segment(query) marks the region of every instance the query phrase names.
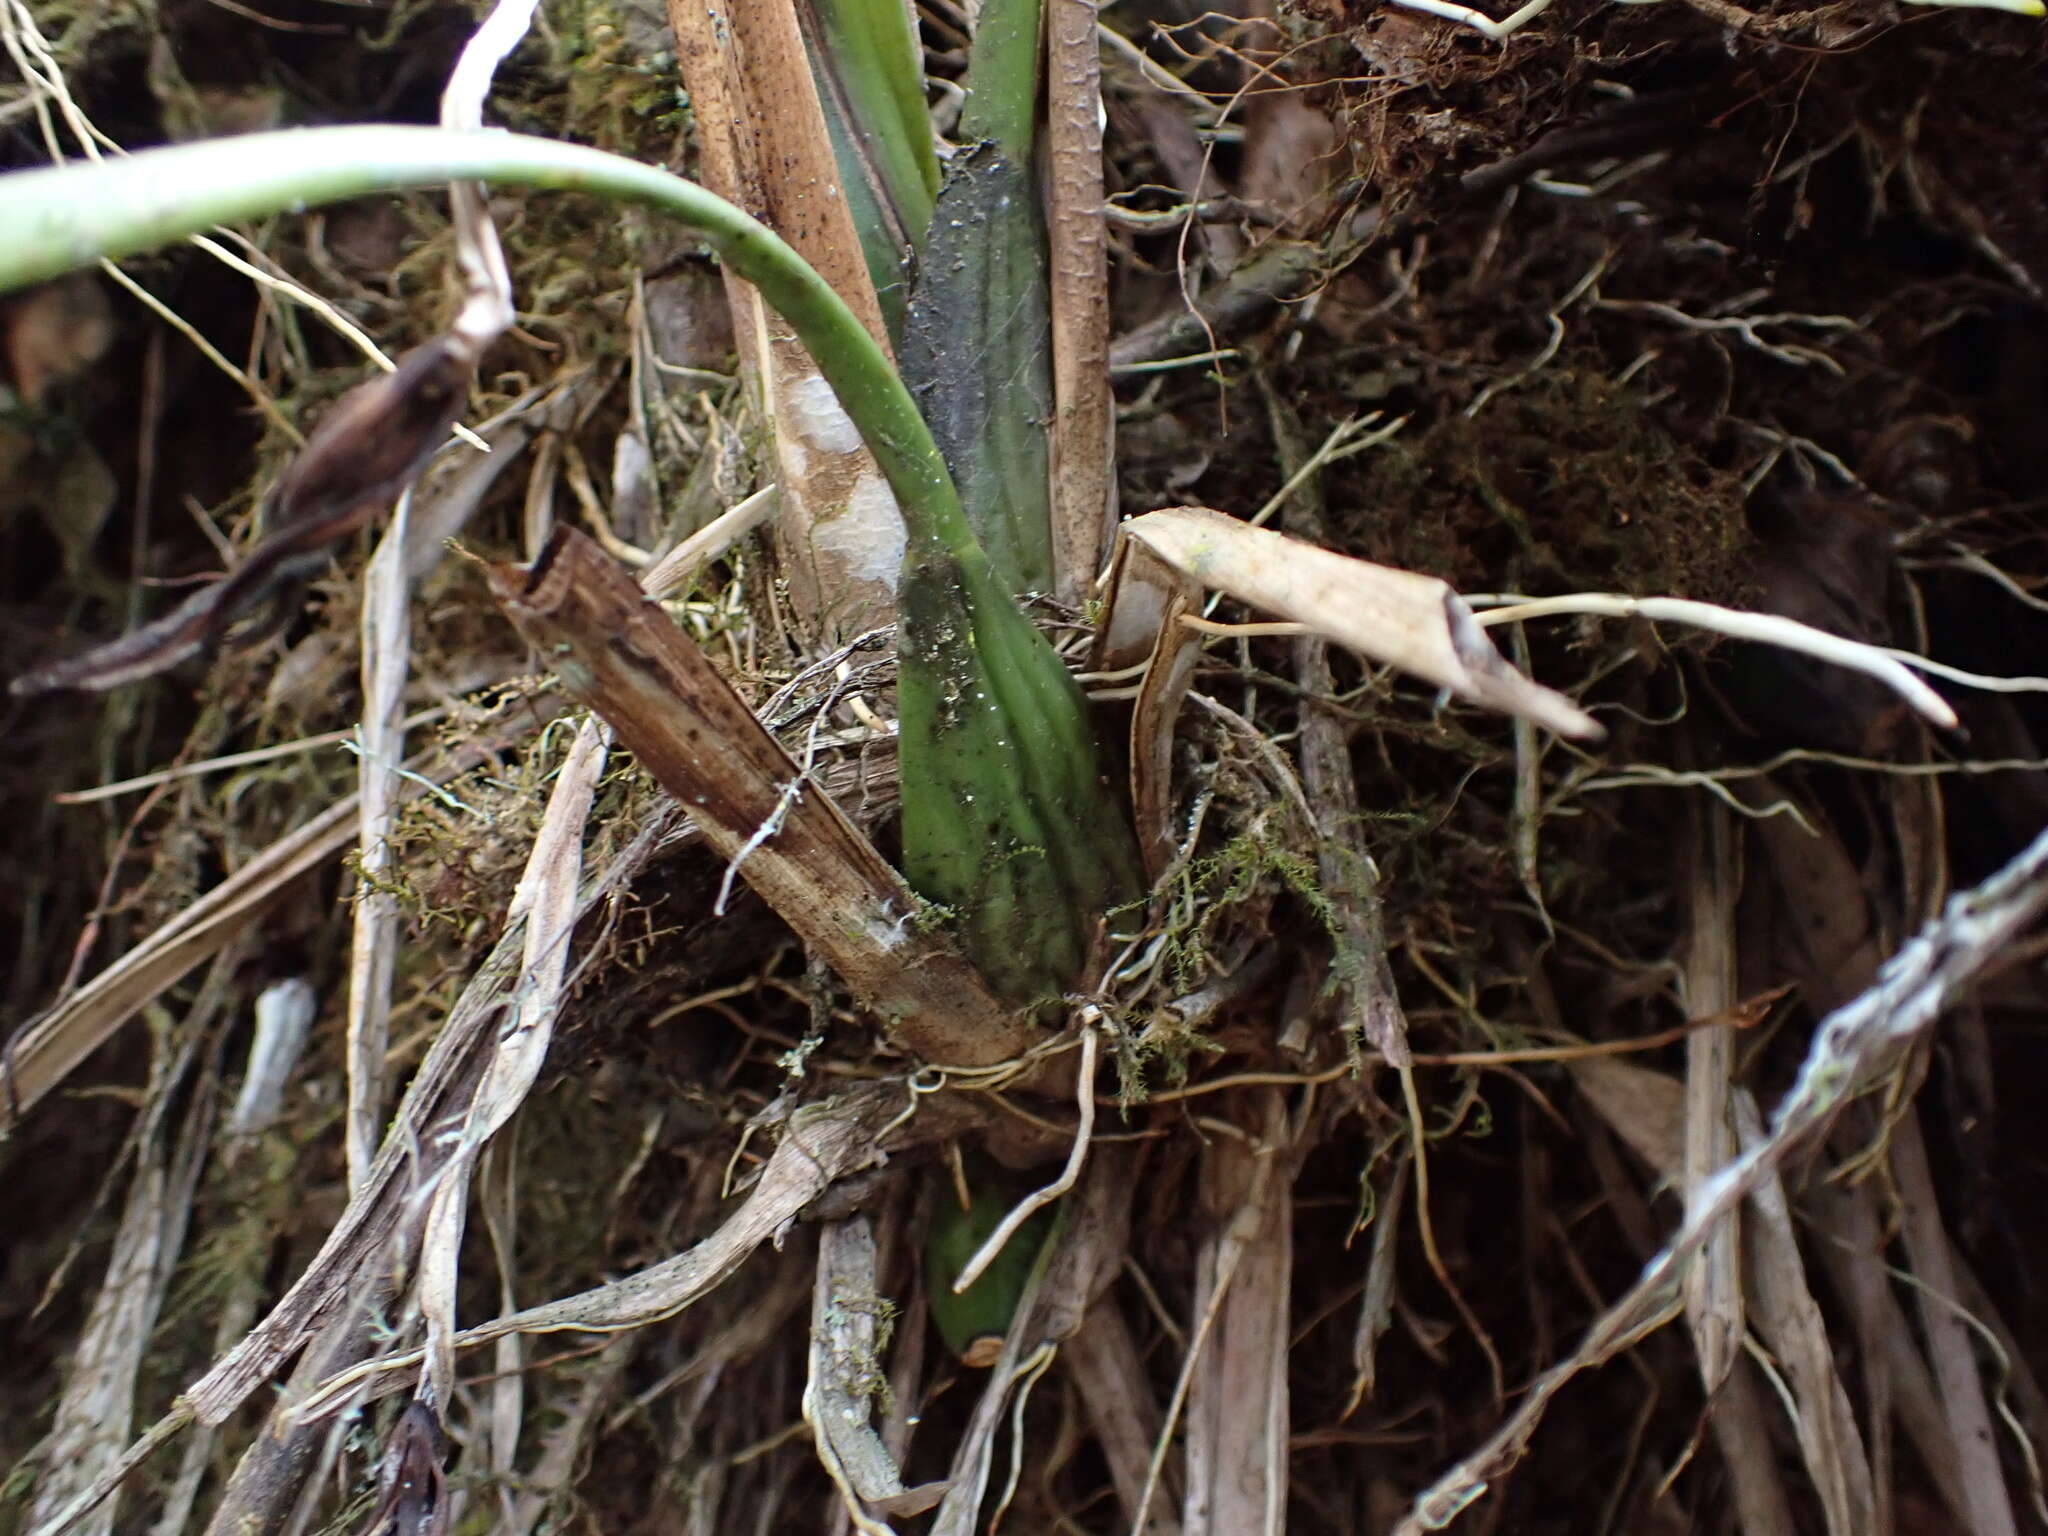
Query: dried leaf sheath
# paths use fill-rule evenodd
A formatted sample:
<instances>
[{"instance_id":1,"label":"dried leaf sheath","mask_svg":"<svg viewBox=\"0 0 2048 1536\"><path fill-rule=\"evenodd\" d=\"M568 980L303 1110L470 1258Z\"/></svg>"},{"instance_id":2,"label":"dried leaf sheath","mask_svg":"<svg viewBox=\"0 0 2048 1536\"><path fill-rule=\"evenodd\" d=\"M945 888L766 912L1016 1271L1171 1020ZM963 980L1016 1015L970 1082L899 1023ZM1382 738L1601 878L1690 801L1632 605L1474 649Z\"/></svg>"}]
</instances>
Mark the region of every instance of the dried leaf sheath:
<instances>
[{"instance_id":1,"label":"dried leaf sheath","mask_svg":"<svg viewBox=\"0 0 2048 1536\"><path fill-rule=\"evenodd\" d=\"M838 973L861 1003L883 1017L901 1043L932 1062L983 1067L1016 1056L1036 1038L988 989L957 950L918 921L919 902L897 874L824 793L800 785L796 766L692 641L587 537L564 526L531 568L492 567L492 591L506 614L575 692L614 726L623 742L697 821L706 838Z\"/></svg>"}]
</instances>

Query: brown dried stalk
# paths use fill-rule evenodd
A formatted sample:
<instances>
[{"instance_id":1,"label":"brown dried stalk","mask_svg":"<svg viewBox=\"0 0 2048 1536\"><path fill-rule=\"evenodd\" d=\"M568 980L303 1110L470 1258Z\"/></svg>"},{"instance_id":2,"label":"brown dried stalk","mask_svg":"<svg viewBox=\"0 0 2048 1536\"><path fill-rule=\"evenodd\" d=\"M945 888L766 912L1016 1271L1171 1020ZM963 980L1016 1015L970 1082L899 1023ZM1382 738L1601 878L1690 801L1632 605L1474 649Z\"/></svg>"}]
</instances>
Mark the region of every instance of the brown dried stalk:
<instances>
[{"instance_id":1,"label":"brown dried stalk","mask_svg":"<svg viewBox=\"0 0 2048 1536\"><path fill-rule=\"evenodd\" d=\"M885 352L890 345L846 196L795 12L788 0L738 0L713 7L687 0L670 0L668 13L697 128L698 174L707 187L756 216L782 236L842 296ZM901 515L884 480L808 351L784 326L771 318L753 288L728 272L727 294L743 364L758 380L770 420L783 500L775 536L795 608L806 623L835 636L849 636L889 619L905 537Z\"/></svg>"},{"instance_id":2,"label":"brown dried stalk","mask_svg":"<svg viewBox=\"0 0 2048 1536\"><path fill-rule=\"evenodd\" d=\"M493 592L504 611L576 694L614 726L621 740L687 810L708 841L841 977L859 1002L882 1018L897 1041L926 1060L947 1066L985 1067L1018 1057L1038 1041L1035 1032L992 994L959 951L921 922L921 905L900 877L826 795L814 788L700 649L586 535L561 527L532 567L496 566L489 573Z\"/></svg>"}]
</instances>

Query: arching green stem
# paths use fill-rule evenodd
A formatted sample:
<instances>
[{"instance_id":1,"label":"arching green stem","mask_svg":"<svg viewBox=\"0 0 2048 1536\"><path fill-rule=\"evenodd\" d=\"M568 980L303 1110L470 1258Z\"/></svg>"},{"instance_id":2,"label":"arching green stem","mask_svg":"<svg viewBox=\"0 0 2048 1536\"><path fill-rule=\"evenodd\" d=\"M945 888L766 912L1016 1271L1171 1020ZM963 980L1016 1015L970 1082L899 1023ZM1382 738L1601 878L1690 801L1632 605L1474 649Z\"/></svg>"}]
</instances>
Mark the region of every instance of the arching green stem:
<instances>
[{"instance_id":1,"label":"arching green stem","mask_svg":"<svg viewBox=\"0 0 2048 1536\"><path fill-rule=\"evenodd\" d=\"M841 299L783 240L750 216L705 189L663 170L591 148L503 132L455 132L423 127L364 125L265 133L142 151L131 156L0 176L0 292L26 286L98 260L136 254L215 226L376 194L463 181L585 193L646 206L696 230L725 264L754 285L803 340L898 496L913 542L942 548L972 568L986 562L962 515L958 495L924 421L885 355Z\"/></svg>"}]
</instances>

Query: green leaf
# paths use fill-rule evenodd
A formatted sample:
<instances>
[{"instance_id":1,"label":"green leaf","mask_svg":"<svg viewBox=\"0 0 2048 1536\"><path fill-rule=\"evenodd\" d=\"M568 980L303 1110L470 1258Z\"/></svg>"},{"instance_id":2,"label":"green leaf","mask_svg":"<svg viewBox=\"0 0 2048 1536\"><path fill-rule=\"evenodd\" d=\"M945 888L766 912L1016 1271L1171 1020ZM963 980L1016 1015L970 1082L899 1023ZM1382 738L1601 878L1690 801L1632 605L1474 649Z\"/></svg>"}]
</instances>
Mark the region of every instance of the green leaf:
<instances>
[{"instance_id":1,"label":"green leaf","mask_svg":"<svg viewBox=\"0 0 2048 1536\"><path fill-rule=\"evenodd\" d=\"M900 343L907 302L907 265L930 223L940 178L925 101L920 45L901 0L806 0L799 13L812 67L850 209L890 335Z\"/></svg>"},{"instance_id":2,"label":"green leaf","mask_svg":"<svg viewBox=\"0 0 2048 1536\"><path fill-rule=\"evenodd\" d=\"M1048 429L1052 409L1051 336L1044 234L1031 180L1024 167L987 143L955 160L940 195L912 297L899 363L954 477L969 524L1010 590L1050 591L1053 583Z\"/></svg>"},{"instance_id":3,"label":"green leaf","mask_svg":"<svg viewBox=\"0 0 2048 1536\"><path fill-rule=\"evenodd\" d=\"M913 545L903 576L899 638L899 742L905 876L920 895L953 910L957 937L995 991L1027 1008L1053 1003L1077 979L1096 920L1140 889L1135 842L1119 798L1102 771L1085 700L1057 653L1010 599L985 561L963 561L945 550Z\"/></svg>"}]
</instances>

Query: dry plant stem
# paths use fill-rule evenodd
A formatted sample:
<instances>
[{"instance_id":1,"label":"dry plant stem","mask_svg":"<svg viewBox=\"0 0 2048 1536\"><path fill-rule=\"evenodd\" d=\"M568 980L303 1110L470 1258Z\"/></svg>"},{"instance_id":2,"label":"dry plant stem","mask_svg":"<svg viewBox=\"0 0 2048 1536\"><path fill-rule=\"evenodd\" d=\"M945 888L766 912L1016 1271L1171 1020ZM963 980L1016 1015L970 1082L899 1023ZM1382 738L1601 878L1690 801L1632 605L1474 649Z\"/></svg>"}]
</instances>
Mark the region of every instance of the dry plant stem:
<instances>
[{"instance_id":1,"label":"dry plant stem","mask_svg":"<svg viewBox=\"0 0 2048 1536\"><path fill-rule=\"evenodd\" d=\"M1056 595L1065 603L1080 604L1106 558L1115 515L1114 428L1109 375L1109 295L1104 200L1097 0L1045 0L1047 115L1042 137L1050 176L1048 223L1055 415L1051 427L1052 535Z\"/></svg>"},{"instance_id":2,"label":"dry plant stem","mask_svg":"<svg viewBox=\"0 0 2048 1536\"><path fill-rule=\"evenodd\" d=\"M1160 1433L1159 1413L1140 1354L1114 1298L1105 1298L1089 1309L1062 1360L1083 1400L1111 1474L1129 1527L1148 1536L1183 1536L1177 1518L1167 1509L1155 1509L1147 1522L1137 1519L1151 1450ZM1170 1469L1161 1475L1163 1496L1154 1503L1174 1503L1178 1497L1178 1479Z\"/></svg>"},{"instance_id":3,"label":"dry plant stem","mask_svg":"<svg viewBox=\"0 0 2048 1536\"><path fill-rule=\"evenodd\" d=\"M897 874L824 793L806 783L789 757L693 642L588 537L561 527L531 570L502 566L491 569L492 590L505 612L576 693L612 723L622 741L689 813L708 841L842 978L861 1004L878 1014L898 1041L928 1062L950 1067L985 1067L1017 1057L1035 1043L1034 1032L992 995L953 945L918 921L921 906Z\"/></svg>"},{"instance_id":4,"label":"dry plant stem","mask_svg":"<svg viewBox=\"0 0 2048 1536\"><path fill-rule=\"evenodd\" d=\"M397 814L401 781L396 769L404 754L404 691L410 668L410 588L403 561L412 494L403 494L365 577L360 625L363 710L358 767L358 889L351 940L346 1045L348 1094L343 1133L350 1190L362 1187L382 1132L390 1012L401 916L397 896L389 887L391 862L390 836Z\"/></svg>"},{"instance_id":5,"label":"dry plant stem","mask_svg":"<svg viewBox=\"0 0 2048 1536\"><path fill-rule=\"evenodd\" d=\"M1998 959L2015 937L2048 906L2048 833L2044 833L1989 880L1951 899L1940 918L1926 927L1885 964L1873 986L1822 1021L1797 1081L1776 1112L1769 1134L1710 1180L1671 1241L1647 1266L1642 1276L1602 1315L1571 1355L1538 1378L1507 1421L1488 1441L1438 1478L1397 1528L1397 1536L1418 1536L1443 1527L1519 1460L1553 1398L1578 1372L1609 1357L1669 1315L1669 1295L1711 1231L1778 1170L1793 1149L1824 1127L1874 1072L1934 1024L1953 997Z\"/></svg>"},{"instance_id":6,"label":"dry plant stem","mask_svg":"<svg viewBox=\"0 0 2048 1536\"><path fill-rule=\"evenodd\" d=\"M358 739L355 729L343 729L283 742L274 745L181 764L130 778L54 794L49 798L55 804L74 805L95 803L169 783L337 746ZM402 723L408 729L445 718L447 709L436 706L406 718Z\"/></svg>"},{"instance_id":7,"label":"dry plant stem","mask_svg":"<svg viewBox=\"0 0 2048 1536\"><path fill-rule=\"evenodd\" d=\"M352 838L357 798L350 796L278 841L182 911L53 1008L26 1024L8 1043L0 1064L0 1124L9 1129L134 1014L264 915L280 889L338 853Z\"/></svg>"},{"instance_id":8,"label":"dry plant stem","mask_svg":"<svg viewBox=\"0 0 2048 1536\"><path fill-rule=\"evenodd\" d=\"M1043 1341L1040 1322L1052 1245L1041 1249L1003 1345L965 1427L950 1466L946 1490L929 1529L929 1536L972 1536L980 1527L979 1517L993 1464L994 1439L1013 1390L1030 1384L1050 1361L1055 1345ZM1019 1470L1027 1452L1021 1441L1012 1447L1012 1471ZM1000 1511L988 1521L991 1528L1000 1525Z\"/></svg>"},{"instance_id":9,"label":"dry plant stem","mask_svg":"<svg viewBox=\"0 0 2048 1536\"><path fill-rule=\"evenodd\" d=\"M741 0L711 8L696 0L671 0L667 10L696 123L700 173L709 187L775 229L847 302L878 347L889 347L882 315L840 174L791 0ZM797 339L770 321L757 290L728 276L727 295L744 364L758 380L773 440L785 510L777 531L796 609L808 630L849 636L891 619L905 538L903 518L863 444L847 428L839 406L815 359Z\"/></svg>"},{"instance_id":10,"label":"dry plant stem","mask_svg":"<svg viewBox=\"0 0 2048 1536\"><path fill-rule=\"evenodd\" d=\"M1729 1478L1735 1514L1742 1536L1799 1536L1800 1527L1794 1516L1784 1477L1779 1472L1777 1449L1771 1430L1773 1411L1771 1395L1756 1361L1738 1354L1713 1403L1709 1425Z\"/></svg>"},{"instance_id":11,"label":"dry plant stem","mask_svg":"<svg viewBox=\"0 0 2048 1536\"><path fill-rule=\"evenodd\" d=\"M1834 1368L1829 1340L1810 1292L1782 1188L1774 1175L1750 1194L1741 1225L1743 1275L1731 1284L1747 1284L1744 1314L1760 1340L1744 1335L1711 1402L1709 1425L1722 1452L1740 1526L1747 1536L1791 1536L1797 1528L1772 1429L1781 1416L1790 1419L1832 1533L1874 1530L1869 1473L1845 1392ZM1662 1182L1677 1182L1684 1174L1690 1088L1665 1074L1616 1062L1590 1060L1574 1064L1572 1073L1586 1099ZM1737 1089L1729 1098L1727 1116L1744 1148L1762 1140L1762 1123L1747 1093ZM1770 1386L1761 1363L1770 1361Z\"/></svg>"},{"instance_id":12,"label":"dry plant stem","mask_svg":"<svg viewBox=\"0 0 2048 1536\"><path fill-rule=\"evenodd\" d=\"M1393 1322L1397 1250L1413 1149L1405 1146L1395 1154L1393 1169L1378 1200L1372 1226L1372 1239L1353 1343L1354 1377L1350 1400L1343 1416L1348 1419L1361 1404L1372 1397L1377 1383L1377 1346Z\"/></svg>"},{"instance_id":13,"label":"dry plant stem","mask_svg":"<svg viewBox=\"0 0 2048 1536\"><path fill-rule=\"evenodd\" d=\"M1734 918L1739 887L1738 850L1725 808L1710 802L1694 805L1689 867L1688 936L1683 984L1687 1013L1722 1013L1736 1004ZM1685 1273L1684 1296L1705 1395L1712 1400L1737 1360L1745 1332L1739 1224L1730 1223L1707 1240L1698 1261ZM1687 1036L1682 1192L1690 1205L1708 1179L1735 1156L1737 1142L1730 1101L1735 1045L1731 1031L1708 1029Z\"/></svg>"},{"instance_id":14,"label":"dry plant stem","mask_svg":"<svg viewBox=\"0 0 2048 1536\"><path fill-rule=\"evenodd\" d=\"M1950 1254L1958 1287L1957 1305L1995 1361L2001 1375L1995 1406L2002 1421L2012 1428L2028 1478L2027 1496L2037 1522L2048 1528L2048 1485L2044 1485L2037 1446L2048 1445L2048 1404L2022 1345L1961 1253L1951 1246Z\"/></svg>"},{"instance_id":15,"label":"dry plant stem","mask_svg":"<svg viewBox=\"0 0 2048 1536\"><path fill-rule=\"evenodd\" d=\"M627 1372L643 1340L629 1333L609 1340L585 1369L576 1391L559 1418L544 1434L536 1464L518 1479L518 1490L499 1529L506 1536L532 1536L574 1483L581 1468L587 1464L593 1437L603 1429L608 1409L621 1390Z\"/></svg>"},{"instance_id":16,"label":"dry plant stem","mask_svg":"<svg viewBox=\"0 0 2048 1536\"><path fill-rule=\"evenodd\" d=\"M1890 1163L1902 1210L1902 1236L1912 1269L1922 1289L1916 1292L1921 1323L1947 1419L1958 1452L1971 1536L2014 1536L2018 1528L2004 1476L1972 1336L1955 1311L1959 1292L1948 1238L1915 1112L1904 1115L1890 1131Z\"/></svg>"},{"instance_id":17,"label":"dry plant stem","mask_svg":"<svg viewBox=\"0 0 2048 1536\"><path fill-rule=\"evenodd\" d=\"M1876 1528L1874 1484L1820 1310L1812 1295L1781 1182L1773 1175L1751 1192L1743 1217L1745 1313L1754 1337L1743 1340L1750 1357L1738 1356L1714 1403L1712 1426L1723 1447L1745 1530L1794 1530L1769 1426L1781 1410L1790 1419L1831 1531L1860 1532ZM1571 1065L1582 1095L1662 1182L1676 1182L1682 1176L1686 1087L1665 1074L1619 1062L1588 1058ZM1742 1149L1764 1140L1763 1121L1747 1091L1738 1089L1730 1097L1730 1115ZM1773 1410L1764 1396L1758 1360L1769 1360L1780 1410ZM1862 1362L1867 1386L1882 1348Z\"/></svg>"},{"instance_id":18,"label":"dry plant stem","mask_svg":"<svg viewBox=\"0 0 2048 1536\"><path fill-rule=\"evenodd\" d=\"M513 920L465 988L410 1083L372 1170L372 1179L352 1199L316 1257L257 1329L188 1391L187 1398L205 1422L221 1422L343 1304L362 1267L373 1262L399 1224L414 1187L410 1174L427 1177L422 1159L440 1160L452 1147L435 1137L434 1128L458 1123L476 1083L478 1050L504 1009L515 1002L521 981L525 921ZM634 874L672 823L658 816L583 891L579 905L584 911Z\"/></svg>"},{"instance_id":19,"label":"dry plant stem","mask_svg":"<svg viewBox=\"0 0 2048 1536\"><path fill-rule=\"evenodd\" d=\"M1876 1527L1876 1495L1868 1456L1835 1356L1826 1321L1810 1288L1782 1179L1774 1177L1761 1183L1750 1197L1743 1224L1746 1240L1744 1256L1750 1315L1792 1396L1792 1422L1811 1485L1820 1500L1830 1536L1857 1536ZM1733 1094L1732 1109L1740 1144L1745 1150L1764 1141L1762 1114L1746 1087Z\"/></svg>"},{"instance_id":20,"label":"dry plant stem","mask_svg":"<svg viewBox=\"0 0 2048 1536\"><path fill-rule=\"evenodd\" d=\"M1197 1296L1215 1289L1219 1299L1213 1331L1198 1355L1187 1399L1186 1480L1182 1522L1186 1536L1280 1536L1287 1504L1289 1416L1288 1384L1289 1306L1293 1280L1292 1217L1293 1172L1297 1155L1280 1089L1264 1088L1244 1095L1245 1116L1258 1128L1250 1144L1235 1137L1216 1137L1204 1152L1202 1175L1206 1208L1224 1227L1204 1244L1195 1274ZM1235 1265L1235 1280L1216 1284L1226 1262ZM1240 1257L1229 1254L1240 1233L1249 1234Z\"/></svg>"},{"instance_id":21,"label":"dry plant stem","mask_svg":"<svg viewBox=\"0 0 2048 1536\"><path fill-rule=\"evenodd\" d=\"M1410 1063L1406 1025L1387 958L1378 870L1366 844L1348 731L1334 715L1304 702L1299 723L1303 788L1316 817L1318 877L1336 912L1341 934L1334 969L1339 1019L1398 1069ZM1321 479L1299 441L1298 418L1262 373L1259 378L1283 471L1295 488L1288 529L1313 545L1328 544ZM1304 634L1294 646L1297 679L1308 698L1329 697L1336 691L1325 638Z\"/></svg>"},{"instance_id":22,"label":"dry plant stem","mask_svg":"<svg viewBox=\"0 0 2048 1536\"><path fill-rule=\"evenodd\" d=\"M335 1457L335 1424L299 1423L290 1409L327 1374L375 1349L387 1312L399 1294L401 1272L409 1261L411 1244L403 1232L384 1248L380 1261L365 1268L343 1306L311 1336L281 1389L281 1400L272 1405L260 1430L241 1456L207 1523L205 1536L276 1536L305 1527L302 1519L294 1521L310 1492Z\"/></svg>"},{"instance_id":23,"label":"dry plant stem","mask_svg":"<svg viewBox=\"0 0 2048 1536\"><path fill-rule=\"evenodd\" d=\"M760 488L695 532L640 574L640 585L652 599L660 600L674 595L689 586L707 565L721 556L738 541L777 513L779 506L777 487L772 483Z\"/></svg>"},{"instance_id":24,"label":"dry plant stem","mask_svg":"<svg viewBox=\"0 0 2048 1536\"><path fill-rule=\"evenodd\" d=\"M258 1139L278 1129L286 1087L301 1061L318 1009L318 997L302 978L293 977L266 988L255 1003L255 1024L240 1091L224 1126L224 1159L232 1170L250 1166L247 1154ZM217 1431L200 1426L186 1438L178 1470L160 1504L151 1536L184 1536L218 1445ZM212 1354L224 1354L238 1342L254 1320L264 1294L263 1253L253 1253L235 1275L214 1319ZM272 1181L248 1198L236 1217L244 1232L263 1233L283 1224L296 1193L287 1185ZM232 1187L243 1191L249 1187L239 1180Z\"/></svg>"},{"instance_id":25,"label":"dry plant stem","mask_svg":"<svg viewBox=\"0 0 2048 1536\"><path fill-rule=\"evenodd\" d=\"M1213 1252L1202 1266L1209 1284L1200 1294L1202 1312L1190 1335L1161 1430L1152 1451L1132 1528L1133 1536L1142 1532L1204 1349L1238 1269L1262 1225L1279 1148L1262 1141L1255 1150L1248 1185L1226 1228L1216 1238ZM1189 1468L1187 1502L1191 1506L1197 1498L1195 1473Z\"/></svg>"},{"instance_id":26,"label":"dry plant stem","mask_svg":"<svg viewBox=\"0 0 2048 1536\"><path fill-rule=\"evenodd\" d=\"M193 1178L210 1134L218 1076L210 1071L189 1104L185 1135L174 1138L169 1113L199 1057L199 1049L225 997L232 956L220 958L180 1028L155 1036L147 1098L128 1194L113 1235L111 1252L77 1344L65 1362L64 1382L48 1438L41 1449L29 1527L40 1527L118 1459L130 1432L138 1377L182 1247L194 1192ZM91 1536L110 1536L117 1512L115 1500L96 1509L85 1527Z\"/></svg>"},{"instance_id":27,"label":"dry plant stem","mask_svg":"<svg viewBox=\"0 0 2048 1536\"><path fill-rule=\"evenodd\" d=\"M1802 1202L1810 1210L1821 1237L1816 1249L1834 1288L1851 1310L1859 1342L1873 1471L1887 1465L1889 1437L1885 1416L1894 1415L1928 1473L1952 1522L1958 1530L1970 1524L1969 1503L1958 1453L1933 1378L1883 1261L1886 1238L1880 1235L1876 1181L1866 1180L1846 1187L1825 1182L1808 1190ZM1847 1132L1858 1118L1850 1115L1832 1140L1837 1154L1849 1151ZM1880 1475L1872 1479L1881 1498L1890 1492L1891 1478ZM1881 1506L1877 1526L1881 1531L1894 1528Z\"/></svg>"}]
</instances>

